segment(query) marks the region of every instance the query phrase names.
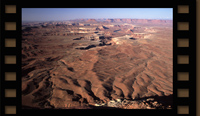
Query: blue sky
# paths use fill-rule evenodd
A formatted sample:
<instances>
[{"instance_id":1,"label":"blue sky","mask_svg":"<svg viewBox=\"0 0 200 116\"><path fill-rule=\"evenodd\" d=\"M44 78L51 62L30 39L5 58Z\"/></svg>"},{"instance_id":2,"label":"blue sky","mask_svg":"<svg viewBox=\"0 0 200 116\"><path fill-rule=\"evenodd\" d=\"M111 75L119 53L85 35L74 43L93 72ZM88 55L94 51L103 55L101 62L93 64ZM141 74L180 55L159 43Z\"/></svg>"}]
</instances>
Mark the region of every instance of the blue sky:
<instances>
[{"instance_id":1,"label":"blue sky","mask_svg":"<svg viewBox=\"0 0 200 116\"><path fill-rule=\"evenodd\" d=\"M59 21L64 20L79 19L92 18L96 19L103 18L119 18L146 19L173 19L173 9L171 8L22 8L22 21Z\"/></svg>"}]
</instances>

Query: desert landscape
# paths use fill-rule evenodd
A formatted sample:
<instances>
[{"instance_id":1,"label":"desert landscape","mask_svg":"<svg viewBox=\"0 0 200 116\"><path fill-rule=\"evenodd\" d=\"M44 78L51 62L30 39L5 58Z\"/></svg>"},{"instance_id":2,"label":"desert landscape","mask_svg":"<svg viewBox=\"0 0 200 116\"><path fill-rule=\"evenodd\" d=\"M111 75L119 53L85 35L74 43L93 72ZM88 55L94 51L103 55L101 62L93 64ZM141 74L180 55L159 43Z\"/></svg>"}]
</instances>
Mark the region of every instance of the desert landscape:
<instances>
[{"instance_id":1,"label":"desert landscape","mask_svg":"<svg viewBox=\"0 0 200 116\"><path fill-rule=\"evenodd\" d=\"M172 109L173 105L173 20L141 19L111 19L81 19L62 21L30 22L23 23L22 28L22 80L22 108L53 109L138 109Z\"/></svg>"}]
</instances>

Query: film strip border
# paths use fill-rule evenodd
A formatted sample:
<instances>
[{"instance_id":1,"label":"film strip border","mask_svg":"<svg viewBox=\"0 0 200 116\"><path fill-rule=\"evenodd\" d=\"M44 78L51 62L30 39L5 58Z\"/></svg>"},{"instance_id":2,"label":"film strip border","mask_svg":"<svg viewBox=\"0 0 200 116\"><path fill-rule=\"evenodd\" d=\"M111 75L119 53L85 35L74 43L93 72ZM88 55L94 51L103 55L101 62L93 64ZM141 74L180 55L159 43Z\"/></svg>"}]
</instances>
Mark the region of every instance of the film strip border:
<instances>
[{"instance_id":1,"label":"film strip border","mask_svg":"<svg viewBox=\"0 0 200 116\"><path fill-rule=\"evenodd\" d=\"M187 0L177 0L177 5L174 9L174 33L175 31L174 38L174 56L173 54L174 62L174 69L178 69L174 73L174 93L178 94L174 95L177 99L173 101L174 105L175 112L178 115L196 115L196 70L196 15L196 11L195 0L191 1ZM7 115L20 115L21 107L21 83L21 76L21 58L20 54L21 39L21 35L18 33L21 33L21 22L17 22L17 19L21 19L21 9L19 5L17 5L17 1L10 0L1 1L1 102L1 112L0 110L2 116Z\"/></svg>"},{"instance_id":2,"label":"film strip border","mask_svg":"<svg viewBox=\"0 0 200 116\"><path fill-rule=\"evenodd\" d=\"M175 96L177 99L173 101L177 109L177 114L180 115L196 115L196 5L195 1L183 0L179 0L178 2L177 9L174 9L174 18L176 22L174 24L174 32L177 34L174 34L174 39L175 39L174 43L176 47L174 51L174 57L173 55L174 61L174 68L176 69L176 73L174 70L174 93L178 93Z\"/></svg>"},{"instance_id":3,"label":"film strip border","mask_svg":"<svg viewBox=\"0 0 200 116\"><path fill-rule=\"evenodd\" d=\"M19 68L20 65L21 67L20 58L20 50L16 48L19 48L21 43L20 38L20 28L21 22L16 21L21 18L19 14L21 13L20 10L19 6L17 5L17 1L6 0L2 0L1 3L1 102L1 111L0 111L2 116L5 115L19 115L20 105L21 98L20 87L21 89L20 78L21 72Z\"/></svg>"}]
</instances>

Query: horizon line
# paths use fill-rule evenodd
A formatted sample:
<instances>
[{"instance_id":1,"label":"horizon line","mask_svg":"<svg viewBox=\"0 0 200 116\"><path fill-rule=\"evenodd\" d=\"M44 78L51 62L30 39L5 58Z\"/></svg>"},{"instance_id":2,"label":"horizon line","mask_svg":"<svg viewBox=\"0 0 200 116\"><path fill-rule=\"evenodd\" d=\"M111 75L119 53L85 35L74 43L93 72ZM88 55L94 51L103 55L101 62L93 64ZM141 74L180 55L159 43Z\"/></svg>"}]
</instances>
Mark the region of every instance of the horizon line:
<instances>
[{"instance_id":1,"label":"horizon line","mask_svg":"<svg viewBox=\"0 0 200 116\"><path fill-rule=\"evenodd\" d=\"M161 19L157 18L153 19L155 18L77 18L79 19L75 19L61 20L41 20L35 21L31 20L27 21L28 20L23 21L22 19L22 22L45 22L58 21L68 21L79 20L84 19L82 20L95 19L95 20L102 19L141 19L145 20L143 19L152 20L174 20L172 19L166 19L168 18L164 19L166 18L159 18Z\"/></svg>"}]
</instances>

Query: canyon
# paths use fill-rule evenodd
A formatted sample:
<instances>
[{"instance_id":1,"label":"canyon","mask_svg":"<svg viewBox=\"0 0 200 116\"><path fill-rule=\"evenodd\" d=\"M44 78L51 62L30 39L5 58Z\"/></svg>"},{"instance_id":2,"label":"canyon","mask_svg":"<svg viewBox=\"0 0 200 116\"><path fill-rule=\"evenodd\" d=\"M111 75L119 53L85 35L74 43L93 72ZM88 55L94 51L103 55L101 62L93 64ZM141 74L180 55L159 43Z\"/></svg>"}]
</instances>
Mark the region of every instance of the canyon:
<instances>
[{"instance_id":1,"label":"canyon","mask_svg":"<svg viewBox=\"0 0 200 116\"><path fill-rule=\"evenodd\" d=\"M113 107L123 109L171 109L173 106L173 20L133 19L76 19L78 20L60 21L36 22L27 22L22 24L22 75L21 79L22 83L22 108L59 109L107 109Z\"/></svg>"}]
</instances>

